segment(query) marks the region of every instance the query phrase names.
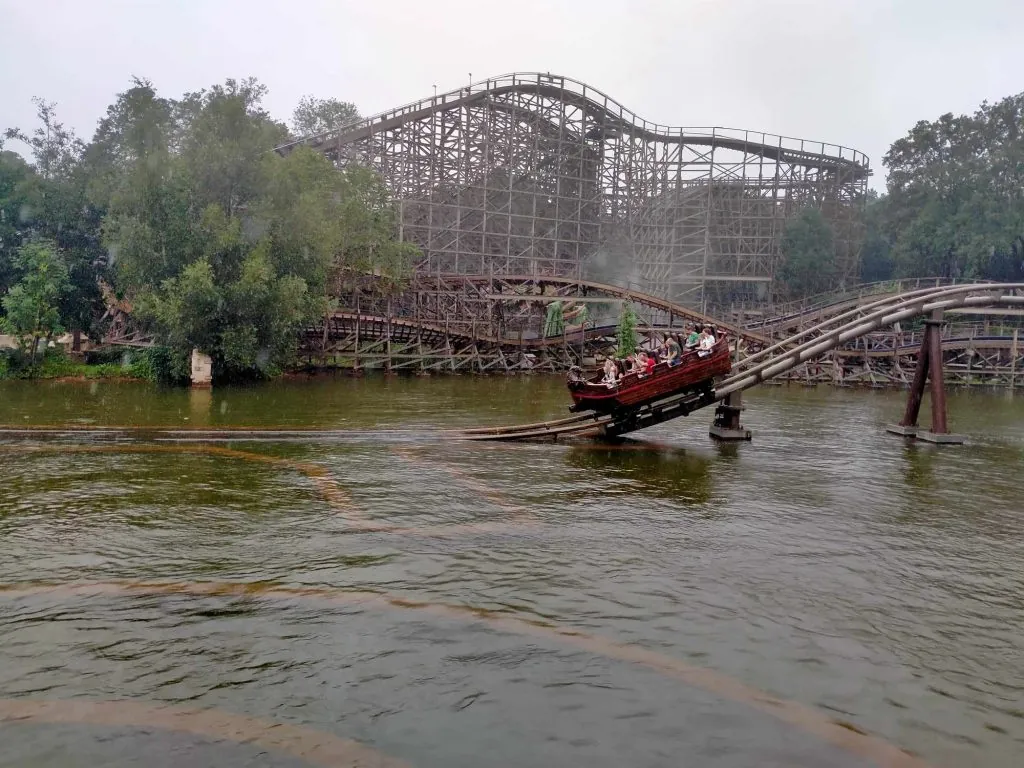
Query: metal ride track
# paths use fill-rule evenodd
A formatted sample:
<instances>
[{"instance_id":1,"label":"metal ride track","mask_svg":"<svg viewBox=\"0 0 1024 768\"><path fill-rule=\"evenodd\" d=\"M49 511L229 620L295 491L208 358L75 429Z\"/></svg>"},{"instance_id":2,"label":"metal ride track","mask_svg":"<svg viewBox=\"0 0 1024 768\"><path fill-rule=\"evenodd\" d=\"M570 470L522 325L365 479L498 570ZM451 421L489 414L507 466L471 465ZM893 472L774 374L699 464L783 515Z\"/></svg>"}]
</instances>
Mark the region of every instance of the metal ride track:
<instances>
[{"instance_id":1,"label":"metal ride track","mask_svg":"<svg viewBox=\"0 0 1024 768\"><path fill-rule=\"evenodd\" d=\"M465 430L459 434L465 439L496 441L530 441L568 437L612 437L643 429L690 413L783 374L806 361L857 338L897 322L938 312L966 308L1024 307L1024 283L982 284L928 288L880 299L836 316L759 352L737 364L735 373L718 381L712 391L671 395L624 414L599 415L592 412L546 422Z\"/></svg>"},{"instance_id":2,"label":"metal ride track","mask_svg":"<svg viewBox=\"0 0 1024 768\"><path fill-rule=\"evenodd\" d=\"M900 295L909 295L917 291L971 284L978 281L931 278L913 278L865 283L844 291L834 291L772 307L772 314L759 319L751 319L743 324L747 330L757 330L768 336L774 335L779 336L788 331L792 333L801 329L812 321L819 322L851 309L879 300L890 299Z\"/></svg>"}]
</instances>

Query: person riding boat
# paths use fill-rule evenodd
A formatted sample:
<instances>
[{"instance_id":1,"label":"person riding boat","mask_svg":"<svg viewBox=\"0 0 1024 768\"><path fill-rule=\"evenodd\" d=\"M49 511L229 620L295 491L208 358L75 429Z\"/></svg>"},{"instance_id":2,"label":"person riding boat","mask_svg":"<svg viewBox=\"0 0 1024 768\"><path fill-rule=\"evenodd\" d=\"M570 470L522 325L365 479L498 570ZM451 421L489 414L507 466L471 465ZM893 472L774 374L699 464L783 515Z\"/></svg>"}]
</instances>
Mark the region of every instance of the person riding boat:
<instances>
[{"instance_id":1,"label":"person riding boat","mask_svg":"<svg viewBox=\"0 0 1024 768\"><path fill-rule=\"evenodd\" d=\"M631 371L632 372L642 376L646 375L647 369L647 354L641 350L636 352L632 359L633 367Z\"/></svg>"},{"instance_id":2,"label":"person riding boat","mask_svg":"<svg viewBox=\"0 0 1024 768\"><path fill-rule=\"evenodd\" d=\"M601 381L610 388L617 386L619 375L619 368L615 361L609 356L605 361L603 371L604 369L604 377Z\"/></svg>"},{"instance_id":3,"label":"person riding boat","mask_svg":"<svg viewBox=\"0 0 1024 768\"><path fill-rule=\"evenodd\" d=\"M665 356L668 362L669 366L674 366L678 364L681 353L680 345L672 335L668 335L664 343L665 351Z\"/></svg>"},{"instance_id":4,"label":"person riding boat","mask_svg":"<svg viewBox=\"0 0 1024 768\"><path fill-rule=\"evenodd\" d=\"M699 348L698 355L701 357L705 357L710 354L716 342L711 326L705 326L702 331L698 344Z\"/></svg>"},{"instance_id":5,"label":"person riding boat","mask_svg":"<svg viewBox=\"0 0 1024 768\"><path fill-rule=\"evenodd\" d=\"M685 344L686 349L692 349L697 347L700 341L701 335L697 330L697 325L689 325L690 331Z\"/></svg>"}]
</instances>

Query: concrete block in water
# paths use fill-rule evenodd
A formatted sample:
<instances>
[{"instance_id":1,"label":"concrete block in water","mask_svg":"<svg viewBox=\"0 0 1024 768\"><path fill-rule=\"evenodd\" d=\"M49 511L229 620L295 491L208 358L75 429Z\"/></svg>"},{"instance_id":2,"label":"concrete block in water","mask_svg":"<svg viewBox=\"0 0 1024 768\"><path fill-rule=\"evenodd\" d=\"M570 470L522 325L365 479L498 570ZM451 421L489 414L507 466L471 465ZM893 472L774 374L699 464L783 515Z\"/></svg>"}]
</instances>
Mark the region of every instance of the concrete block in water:
<instances>
[{"instance_id":1,"label":"concrete block in water","mask_svg":"<svg viewBox=\"0 0 1024 768\"><path fill-rule=\"evenodd\" d=\"M193 387L212 387L212 360L210 356L200 352L198 349L193 349L191 359L191 382Z\"/></svg>"}]
</instances>

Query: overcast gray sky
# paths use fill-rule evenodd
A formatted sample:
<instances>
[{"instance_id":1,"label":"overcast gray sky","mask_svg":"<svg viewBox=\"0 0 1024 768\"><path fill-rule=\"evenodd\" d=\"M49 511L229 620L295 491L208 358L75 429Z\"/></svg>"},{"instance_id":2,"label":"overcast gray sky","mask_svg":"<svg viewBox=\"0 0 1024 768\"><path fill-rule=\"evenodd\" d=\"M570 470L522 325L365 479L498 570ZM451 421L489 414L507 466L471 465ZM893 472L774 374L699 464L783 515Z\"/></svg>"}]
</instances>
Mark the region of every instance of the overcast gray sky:
<instances>
[{"instance_id":1,"label":"overcast gray sky","mask_svg":"<svg viewBox=\"0 0 1024 768\"><path fill-rule=\"evenodd\" d=\"M353 100L364 114L372 114L442 90L511 71L548 71L584 80L648 119L664 124L747 128L851 146L868 154L876 171L875 187L882 183L881 158L891 142L920 119L932 119L945 112L972 111L981 102L1024 91L1024 0L522 0L510 2L447 0L291 0L0 0L0 127L34 125L33 95L57 102L60 117L86 140L115 94L128 86L132 75L149 78L164 95L173 97L231 77L255 76L271 88L267 106L275 116L286 120L302 94Z\"/></svg>"}]
</instances>

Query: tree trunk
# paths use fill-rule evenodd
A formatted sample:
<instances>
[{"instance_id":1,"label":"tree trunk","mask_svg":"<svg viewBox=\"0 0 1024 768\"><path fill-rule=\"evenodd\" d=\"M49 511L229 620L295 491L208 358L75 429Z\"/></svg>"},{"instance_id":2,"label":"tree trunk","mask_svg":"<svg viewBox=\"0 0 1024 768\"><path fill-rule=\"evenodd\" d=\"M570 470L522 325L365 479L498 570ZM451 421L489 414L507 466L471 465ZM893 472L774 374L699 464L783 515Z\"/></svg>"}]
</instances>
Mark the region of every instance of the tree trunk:
<instances>
[{"instance_id":1,"label":"tree trunk","mask_svg":"<svg viewBox=\"0 0 1024 768\"><path fill-rule=\"evenodd\" d=\"M35 367L36 354L38 348L38 344L40 337L38 333L34 333L32 337L32 344L30 356L30 369Z\"/></svg>"}]
</instances>

